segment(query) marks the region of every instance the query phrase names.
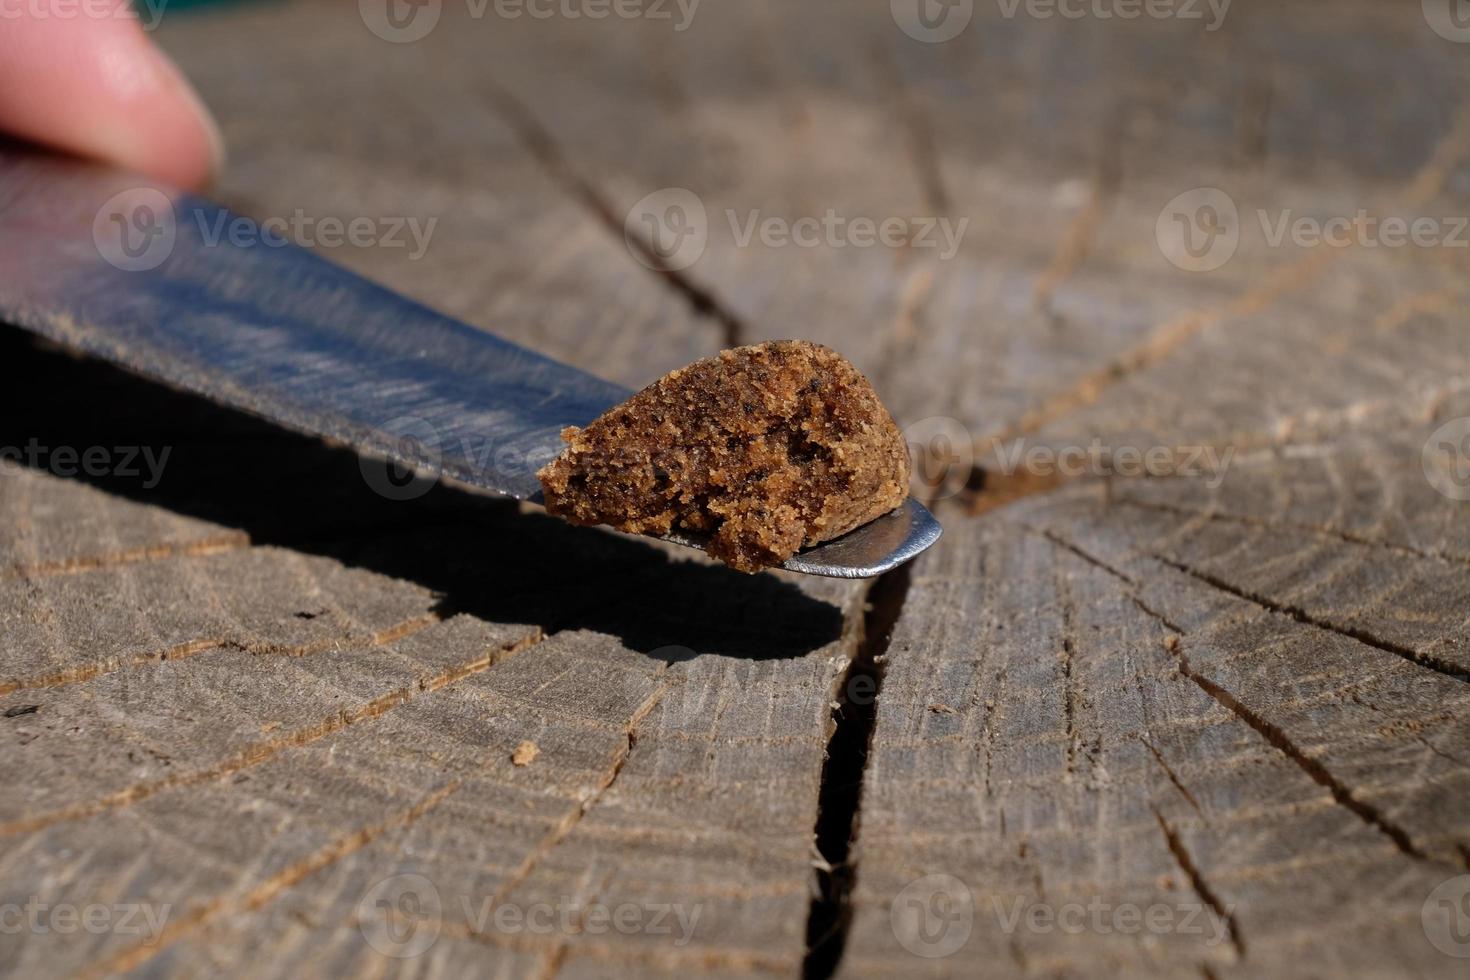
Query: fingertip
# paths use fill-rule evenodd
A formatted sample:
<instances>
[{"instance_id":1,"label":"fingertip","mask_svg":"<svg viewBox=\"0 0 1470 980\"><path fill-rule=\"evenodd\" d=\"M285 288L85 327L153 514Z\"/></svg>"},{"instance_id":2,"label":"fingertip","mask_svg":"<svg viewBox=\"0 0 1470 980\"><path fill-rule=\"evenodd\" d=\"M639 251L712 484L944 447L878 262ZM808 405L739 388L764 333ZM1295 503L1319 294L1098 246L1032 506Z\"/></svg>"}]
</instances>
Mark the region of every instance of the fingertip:
<instances>
[{"instance_id":1,"label":"fingertip","mask_svg":"<svg viewBox=\"0 0 1470 980\"><path fill-rule=\"evenodd\" d=\"M225 167L227 153L221 130L202 98L172 60L159 48L144 38L145 42L169 93L155 108L157 115L154 121L160 136L158 145L143 155L149 173L188 189L197 189L210 183Z\"/></svg>"},{"instance_id":2,"label":"fingertip","mask_svg":"<svg viewBox=\"0 0 1470 980\"><path fill-rule=\"evenodd\" d=\"M125 0L114 0L110 15L66 19L21 17L0 35L0 130L77 154L101 159L183 188L194 189L207 184L223 165L224 152L219 130L197 93L170 59L150 41Z\"/></svg>"}]
</instances>

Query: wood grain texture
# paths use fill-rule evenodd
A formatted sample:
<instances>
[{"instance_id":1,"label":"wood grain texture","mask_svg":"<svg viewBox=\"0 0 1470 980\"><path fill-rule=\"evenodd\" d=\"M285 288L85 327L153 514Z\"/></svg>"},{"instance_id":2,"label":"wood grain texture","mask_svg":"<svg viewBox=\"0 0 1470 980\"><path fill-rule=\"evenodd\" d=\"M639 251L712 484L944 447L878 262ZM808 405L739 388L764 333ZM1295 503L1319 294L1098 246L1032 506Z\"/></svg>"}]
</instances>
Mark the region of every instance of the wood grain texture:
<instances>
[{"instance_id":1,"label":"wood grain texture","mask_svg":"<svg viewBox=\"0 0 1470 980\"><path fill-rule=\"evenodd\" d=\"M0 928L0 969L17 975L808 976L1460 976L1464 963L1434 945L1430 891L1470 872L1470 505L1435 490L1424 467L1431 432L1470 413L1465 247L1273 244L1266 230L1283 217L1432 216L1446 235L1470 208L1470 131L1464 47L1434 35L1418 3L1233 5L1215 30L1192 18L1078 19L975 3L967 29L943 45L911 40L886 3L705 3L657 17L505 16L502 6L445 2L428 37L400 45L374 36L353 4L312 0L169 13L157 35L217 111L233 154L216 196L252 217L436 221L425 247L317 246L324 255L469 322L630 386L733 343L794 335L834 345L866 371L932 463L945 538L910 567L868 584L735 574L675 547L562 525L536 511L439 486L408 502L375 495L352 456L5 333L0 445L168 449L160 475L60 472L53 459L0 464L0 907L142 907L160 918L154 930ZM1237 208L1239 244L1218 269L1191 273L1168 262L1155 233L1167 202L1197 187L1220 188ZM890 246L742 240L751 223L822 218L958 228L952 252L911 237ZM680 269L652 269L639 203L672 187L691 191L706 214L704 251ZM1039 472L1024 452L1091 451L1081 473ZM1138 475L1127 454L1153 449L1168 461Z\"/></svg>"}]
</instances>

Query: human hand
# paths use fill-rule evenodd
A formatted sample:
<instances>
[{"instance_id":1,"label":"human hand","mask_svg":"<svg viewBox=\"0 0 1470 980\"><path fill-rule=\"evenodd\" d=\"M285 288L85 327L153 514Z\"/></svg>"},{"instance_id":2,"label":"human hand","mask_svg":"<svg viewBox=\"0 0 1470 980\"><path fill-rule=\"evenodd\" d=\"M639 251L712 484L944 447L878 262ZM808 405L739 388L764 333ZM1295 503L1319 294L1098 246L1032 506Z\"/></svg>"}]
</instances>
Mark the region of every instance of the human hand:
<instances>
[{"instance_id":1,"label":"human hand","mask_svg":"<svg viewBox=\"0 0 1470 980\"><path fill-rule=\"evenodd\" d=\"M197 189L218 170L224 156L219 133L206 108L170 59L149 40L126 0L0 0L0 132L91 158L101 159L184 188Z\"/></svg>"}]
</instances>

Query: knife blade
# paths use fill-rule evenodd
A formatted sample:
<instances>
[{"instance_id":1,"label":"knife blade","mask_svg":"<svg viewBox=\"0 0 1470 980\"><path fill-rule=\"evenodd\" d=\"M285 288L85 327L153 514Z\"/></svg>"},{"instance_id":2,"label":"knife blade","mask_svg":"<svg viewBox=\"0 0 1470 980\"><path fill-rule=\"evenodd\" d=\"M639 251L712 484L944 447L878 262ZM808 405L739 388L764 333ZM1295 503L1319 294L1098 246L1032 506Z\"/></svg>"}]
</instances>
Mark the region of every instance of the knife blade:
<instances>
[{"instance_id":1,"label":"knife blade","mask_svg":"<svg viewBox=\"0 0 1470 980\"><path fill-rule=\"evenodd\" d=\"M364 279L203 198L106 167L8 146L0 148L0 319L150 378L305 434L349 445L358 453L472 487L540 504L537 470L561 451L563 426L584 426L634 392L450 318ZM849 579L880 574L914 557L937 540L941 528L928 510L912 498L888 515L788 559L784 569ZM666 540L699 548L697 537L670 534Z\"/></svg>"}]
</instances>

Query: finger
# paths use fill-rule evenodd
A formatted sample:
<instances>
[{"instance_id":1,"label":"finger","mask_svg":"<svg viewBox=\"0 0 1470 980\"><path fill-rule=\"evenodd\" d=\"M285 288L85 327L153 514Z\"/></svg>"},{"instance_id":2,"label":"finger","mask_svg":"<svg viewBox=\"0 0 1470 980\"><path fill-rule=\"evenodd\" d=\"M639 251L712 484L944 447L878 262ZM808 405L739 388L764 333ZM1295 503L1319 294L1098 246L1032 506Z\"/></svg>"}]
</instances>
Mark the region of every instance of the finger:
<instances>
[{"instance_id":1,"label":"finger","mask_svg":"<svg viewBox=\"0 0 1470 980\"><path fill-rule=\"evenodd\" d=\"M222 162L222 142L210 115L173 63L151 43L125 0L88 0L82 3L63 3L58 0L0 0L0 75L0 130L74 153L104 160L189 189L206 183Z\"/></svg>"}]
</instances>

